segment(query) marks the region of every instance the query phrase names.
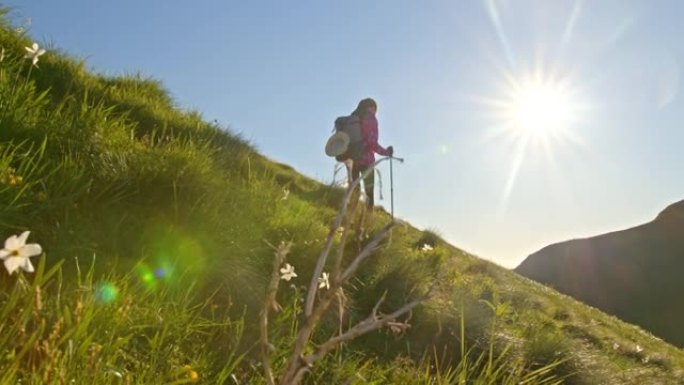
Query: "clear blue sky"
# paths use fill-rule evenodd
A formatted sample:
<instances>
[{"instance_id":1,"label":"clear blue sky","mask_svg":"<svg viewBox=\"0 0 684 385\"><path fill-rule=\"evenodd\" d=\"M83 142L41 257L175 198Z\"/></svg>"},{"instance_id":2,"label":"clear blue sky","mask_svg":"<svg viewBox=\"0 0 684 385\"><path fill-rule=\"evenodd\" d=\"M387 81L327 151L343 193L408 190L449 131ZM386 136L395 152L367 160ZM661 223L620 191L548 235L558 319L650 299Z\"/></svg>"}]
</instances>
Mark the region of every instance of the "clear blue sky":
<instances>
[{"instance_id":1,"label":"clear blue sky","mask_svg":"<svg viewBox=\"0 0 684 385\"><path fill-rule=\"evenodd\" d=\"M406 163L394 167L395 212L418 227L434 229L457 246L511 268L531 253L550 243L631 227L650 220L669 203L684 199L684 98L681 91L684 61L684 2L677 0L566 0L493 0L433 1L392 0L331 2L327 1L32 0L4 2L14 8L14 21L25 25L34 39L85 60L94 71L111 75L139 72L162 81L181 107L197 110L209 121L215 119L251 140L262 153L322 181L331 181L334 164L322 151L335 117L349 113L360 99L370 95L379 102L380 144L393 146ZM557 107L537 98L531 109L532 120L562 126L562 130L530 135L506 105L520 105L520 96L511 96L512 84L524 84L527 74L536 75L545 89L556 89L568 111L557 113ZM385 200L378 203L389 207L389 172L386 164L382 169ZM555 95L541 92L542 99L557 100Z\"/></svg>"}]
</instances>

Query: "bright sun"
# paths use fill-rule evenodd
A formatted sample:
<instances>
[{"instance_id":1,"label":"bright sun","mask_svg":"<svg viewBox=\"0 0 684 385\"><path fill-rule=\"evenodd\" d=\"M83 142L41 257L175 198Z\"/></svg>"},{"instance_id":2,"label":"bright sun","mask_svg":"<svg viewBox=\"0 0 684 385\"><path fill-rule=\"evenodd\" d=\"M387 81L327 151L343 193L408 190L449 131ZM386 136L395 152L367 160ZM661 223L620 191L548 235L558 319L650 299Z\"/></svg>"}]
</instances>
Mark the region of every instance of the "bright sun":
<instances>
[{"instance_id":1,"label":"bright sun","mask_svg":"<svg viewBox=\"0 0 684 385\"><path fill-rule=\"evenodd\" d=\"M573 105L568 93L560 83L535 79L516 83L509 92L509 98L505 107L506 119L512 124L513 129L524 135L534 137L538 139L548 139L552 136L556 136L568 129L573 119Z\"/></svg>"},{"instance_id":2,"label":"bright sun","mask_svg":"<svg viewBox=\"0 0 684 385\"><path fill-rule=\"evenodd\" d=\"M518 128L535 133L541 133L555 131L566 126L569 122L570 117L569 104L565 96L561 90L549 84L532 84L524 87L515 98L513 102L513 117Z\"/></svg>"},{"instance_id":3,"label":"bright sun","mask_svg":"<svg viewBox=\"0 0 684 385\"><path fill-rule=\"evenodd\" d=\"M555 168L555 156L558 149L571 144L583 144L576 132L581 120L587 118L582 116L586 108L586 103L581 105L578 85L571 77L552 72L546 72L539 69L518 77L511 73L504 73L504 81L500 97L482 99L490 107L489 114L496 121L487 134L491 139L501 137L514 144L511 156L509 173L503 192L501 207L506 207L508 199L515 184L520 170L528 155L541 152L545 157L545 164Z\"/></svg>"}]
</instances>

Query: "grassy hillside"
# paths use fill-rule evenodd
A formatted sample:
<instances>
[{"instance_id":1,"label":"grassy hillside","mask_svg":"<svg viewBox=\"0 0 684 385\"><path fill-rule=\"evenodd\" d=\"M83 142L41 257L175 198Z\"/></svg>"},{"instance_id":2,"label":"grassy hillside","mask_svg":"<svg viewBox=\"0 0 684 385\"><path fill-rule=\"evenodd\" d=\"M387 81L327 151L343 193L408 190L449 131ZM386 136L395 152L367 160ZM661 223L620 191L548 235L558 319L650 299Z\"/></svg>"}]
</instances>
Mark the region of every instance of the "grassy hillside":
<instances>
[{"instance_id":1,"label":"grassy hillside","mask_svg":"<svg viewBox=\"0 0 684 385\"><path fill-rule=\"evenodd\" d=\"M684 200L666 207L653 221L637 227L585 239L573 240L548 246L528 257L516 270L521 274L551 286L582 301L643 327L679 347L684 346L684 332L680 326L684 321L684 305L679 295L684 289L680 275L684 268L684 239L682 230L684 226Z\"/></svg>"},{"instance_id":2,"label":"grassy hillside","mask_svg":"<svg viewBox=\"0 0 684 385\"><path fill-rule=\"evenodd\" d=\"M276 300L283 308L270 319L271 363L277 373L282 370L297 329L302 327L301 304L317 258L324 245L344 190L323 185L263 156L229 130L203 121L201 115L177 107L158 82L139 75L108 77L90 73L83 63L51 47L34 66L24 56L33 42L4 21L0 27L0 45L5 52L0 63L0 238L31 231L27 242L40 244L44 253L31 259L36 272L0 273L0 383L179 384L183 383L266 384L259 355L258 322L274 259L273 243L294 242L286 261L295 267L298 276L281 284ZM366 317L386 292L379 313L386 313L423 295L428 287L436 287L431 298L402 319L402 328L384 328L350 341L312 367L304 383L407 384L461 383L486 384L683 384L684 353L638 329L447 244L431 231L422 231L400 221L339 295L339 306L324 317L306 350L312 351L329 338ZM391 219L379 209L369 234L377 234ZM343 260L350 259L364 242L344 248Z\"/></svg>"}]
</instances>

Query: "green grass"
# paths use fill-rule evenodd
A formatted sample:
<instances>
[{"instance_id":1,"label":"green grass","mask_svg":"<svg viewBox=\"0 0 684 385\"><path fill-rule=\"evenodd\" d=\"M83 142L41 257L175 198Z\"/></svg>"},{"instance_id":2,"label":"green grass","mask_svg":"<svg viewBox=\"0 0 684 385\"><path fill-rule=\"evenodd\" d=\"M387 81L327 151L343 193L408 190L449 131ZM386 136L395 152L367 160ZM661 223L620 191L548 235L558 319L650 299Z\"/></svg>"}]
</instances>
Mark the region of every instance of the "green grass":
<instances>
[{"instance_id":1,"label":"green grass","mask_svg":"<svg viewBox=\"0 0 684 385\"><path fill-rule=\"evenodd\" d=\"M286 308L272 323L272 340L277 349L273 366L281 367L298 321L294 312L322 248L343 191L307 178L288 166L271 162L230 130L204 121L199 113L180 110L158 81L138 74L110 77L90 73L83 63L53 49L41 57L37 68L22 58L30 37L17 34L5 17L0 22L0 44L6 51L0 66L0 238L31 230L29 241L40 243L44 249L35 273L0 274L0 383L56 383L167 384L184 382L262 384L256 325L273 258L272 244L293 241L288 261L296 267L299 277L279 290L277 301ZM410 384L549 384L560 381L570 384L682 384L683 352L638 329L449 245L434 231L422 231L405 224L397 226L345 291L343 327L364 318L383 294L388 293L382 312L398 307L437 281L437 295L411 313L408 329L400 333L385 329L360 337L324 359L305 377L305 383ZM330 314L313 341L322 342L340 327L337 314ZM391 219L379 208L370 233L375 233ZM350 255L357 250L354 241L346 249Z\"/></svg>"}]
</instances>

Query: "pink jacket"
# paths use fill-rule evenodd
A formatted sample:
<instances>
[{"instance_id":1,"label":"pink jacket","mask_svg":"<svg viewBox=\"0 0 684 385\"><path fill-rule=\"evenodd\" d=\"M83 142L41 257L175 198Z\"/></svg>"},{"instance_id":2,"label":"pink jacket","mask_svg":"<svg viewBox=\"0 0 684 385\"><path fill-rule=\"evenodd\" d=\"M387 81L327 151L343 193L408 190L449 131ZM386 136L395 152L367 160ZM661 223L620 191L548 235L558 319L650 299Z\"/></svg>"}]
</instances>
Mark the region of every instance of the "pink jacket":
<instances>
[{"instance_id":1,"label":"pink jacket","mask_svg":"<svg viewBox=\"0 0 684 385\"><path fill-rule=\"evenodd\" d=\"M374 114L369 112L365 116L362 120L361 125L362 133L364 140L365 148L364 153L358 163L365 166L371 165L375 163L375 153L385 156L389 156L390 154L388 150L378 144L378 122Z\"/></svg>"}]
</instances>

